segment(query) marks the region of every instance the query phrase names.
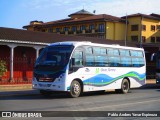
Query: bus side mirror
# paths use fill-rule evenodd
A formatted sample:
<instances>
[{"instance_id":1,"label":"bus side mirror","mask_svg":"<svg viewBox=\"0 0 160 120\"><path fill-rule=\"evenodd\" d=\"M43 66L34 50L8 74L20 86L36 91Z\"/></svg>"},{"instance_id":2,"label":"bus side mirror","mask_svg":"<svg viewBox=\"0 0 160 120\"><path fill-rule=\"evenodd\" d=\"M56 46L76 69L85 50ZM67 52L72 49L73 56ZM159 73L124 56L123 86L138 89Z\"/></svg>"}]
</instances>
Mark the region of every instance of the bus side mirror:
<instances>
[{"instance_id":1,"label":"bus side mirror","mask_svg":"<svg viewBox=\"0 0 160 120\"><path fill-rule=\"evenodd\" d=\"M156 55L158 54L154 53L151 55L151 61L155 62L156 60Z\"/></svg>"},{"instance_id":2,"label":"bus side mirror","mask_svg":"<svg viewBox=\"0 0 160 120\"><path fill-rule=\"evenodd\" d=\"M71 61L72 66L76 65L75 64L75 58L72 58Z\"/></svg>"}]
</instances>

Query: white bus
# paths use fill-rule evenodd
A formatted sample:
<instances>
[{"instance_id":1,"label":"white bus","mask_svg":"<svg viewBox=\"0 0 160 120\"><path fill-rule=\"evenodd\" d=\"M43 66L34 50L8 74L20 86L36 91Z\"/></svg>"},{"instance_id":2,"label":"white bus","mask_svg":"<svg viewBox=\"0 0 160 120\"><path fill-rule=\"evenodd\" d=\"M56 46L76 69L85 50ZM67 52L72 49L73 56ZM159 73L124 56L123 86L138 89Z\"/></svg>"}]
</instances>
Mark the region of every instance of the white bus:
<instances>
[{"instance_id":1,"label":"white bus","mask_svg":"<svg viewBox=\"0 0 160 120\"><path fill-rule=\"evenodd\" d=\"M144 50L140 48L128 47L121 46L117 45L109 45L99 44L88 42L57 42L59 43L54 43L46 47L41 53L34 66L33 88L40 90L40 93L44 95L48 95L57 91L64 91L69 93L71 97L78 97L81 93L91 91L100 91L110 89L114 89L118 92L127 93L130 88L134 88L139 87L145 84L146 78L146 66Z\"/></svg>"}]
</instances>

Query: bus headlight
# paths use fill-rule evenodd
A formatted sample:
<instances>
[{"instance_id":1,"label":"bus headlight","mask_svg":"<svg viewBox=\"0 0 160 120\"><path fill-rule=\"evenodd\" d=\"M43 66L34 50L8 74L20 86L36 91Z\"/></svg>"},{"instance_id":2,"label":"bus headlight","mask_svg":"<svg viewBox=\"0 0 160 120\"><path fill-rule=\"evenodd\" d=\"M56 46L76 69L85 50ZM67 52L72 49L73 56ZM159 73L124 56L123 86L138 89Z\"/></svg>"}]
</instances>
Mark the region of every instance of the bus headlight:
<instances>
[{"instance_id":1,"label":"bus headlight","mask_svg":"<svg viewBox=\"0 0 160 120\"><path fill-rule=\"evenodd\" d=\"M36 82L36 78L34 76L32 80L34 82Z\"/></svg>"},{"instance_id":2,"label":"bus headlight","mask_svg":"<svg viewBox=\"0 0 160 120\"><path fill-rule=\"evenodd\" d=\"M160 79L160 76L156 74L156 79Z\"/></svg>"}]
</instances>

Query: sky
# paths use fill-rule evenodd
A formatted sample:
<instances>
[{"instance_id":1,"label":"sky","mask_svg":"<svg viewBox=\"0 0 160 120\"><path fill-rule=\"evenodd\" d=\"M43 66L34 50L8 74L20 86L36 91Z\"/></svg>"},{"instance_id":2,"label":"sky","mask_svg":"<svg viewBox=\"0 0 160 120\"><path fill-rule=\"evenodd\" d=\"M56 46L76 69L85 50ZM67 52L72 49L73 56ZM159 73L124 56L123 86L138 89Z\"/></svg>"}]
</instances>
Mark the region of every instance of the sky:
<instances>
[{"instance_id":1,"label":"sky","mask_svg":"<svg viewBox=\"0 0 160 120\"><path fill-rule=\"evenodd\" d=\"M95 15L96 14L107 14L115 16L120 17L127 15L138 13L149 14L153 13L160 14L160 0L0 0L0 27L4 27L22 29L23 26L27 25L32 21L36 20L46 22L53 21L61 19L68 18L68 15L78 11L84 8L86 10L92 13L95 9L96 11Z\"/></svg>"}]
</instances>

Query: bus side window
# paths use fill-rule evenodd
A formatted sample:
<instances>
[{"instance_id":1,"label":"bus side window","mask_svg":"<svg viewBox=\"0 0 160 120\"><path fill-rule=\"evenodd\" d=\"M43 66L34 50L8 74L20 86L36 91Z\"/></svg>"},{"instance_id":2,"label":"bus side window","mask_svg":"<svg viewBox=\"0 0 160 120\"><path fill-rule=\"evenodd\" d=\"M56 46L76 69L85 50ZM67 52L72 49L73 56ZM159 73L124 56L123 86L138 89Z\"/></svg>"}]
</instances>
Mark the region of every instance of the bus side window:
<instances>
[{"instance_id":1,"label":"bus side window","mask_svg":"<svg viewBox=\"0 0 160 120\"><path fill-rule=\"evenodd\" d=\"M94 66L94 56L92 55L87 55L86 58L86 66Z\"/></svg>"},{"instance_id":2,"label":"bus side window","mask_svg":"<svg viewBox=\"0 0 160 120\"><path fill-rule=\"evenodd\" d=\"M130 51L125 49L120 49L119 52L120 50L121 62L121 66L124 67L131 67L132 66L130 54Z\"/></svg>"},{"instance_id":3,"label":"bus side window","mask_svg":"<svg viewBox=\"0 0 160 120\"><path fill-rule=\"evenodd\" d=\"M81 51L75 51L74 54L73 58L75 59L75 66L83 66L83 52Z\"/></svg>"},{"instance_id":4,"label":"bus side window","mask_svg":"<svg viewBox=\"0 0 160 120\"><path fill-rule=\"evenodd\" d=\"M104 67L110 66L108 64L108 61L107 56L98 55L96 56L95 57L95 66Z\"/></svg>"},{"instance_id":5,"label":"bus side window","mask_svg":"<svg viewBox=\"0 0 160 120\"><path fill-rule=\"evenodd\" d=\"M107 49L107 53L109 62L109 66L112 67L119 67L120 65L120 61L119 50L118 49L108 48Z\"/></svg>"},{"instance_id":6,"label":"bus side window","mask_svg":"<svg viewBox=\"0 0 160 120\"><path fill-rule=\"evenodd\" d=\"M133 67L141 67L145 65L144 56L142 51L131 50L132 63Z\"/></svg>"},{"instance_id":7,"label":"bus side window","mask_svg":"<svg viewBox=\"0 0 160 120\"><path fill-rule=\"evenodd\" d=\"M110 67L119 67L120 65L120 57L109 56L108 59L109 57L109 61Z\"/></svg>"},{"instance_id":8,"label":"bus side window","mask_svg":"<svg viewBox=\"0 0 160 120\"><path fill-rule=\"evenodd\" d=\"M121 57L121 66L124 67L131 67L132 66L131 62L131 58L129 57Z\"/></svg>"}]
</instances>

